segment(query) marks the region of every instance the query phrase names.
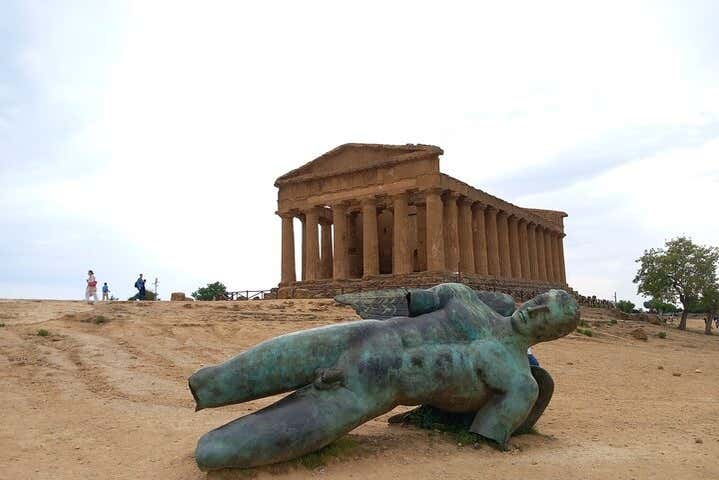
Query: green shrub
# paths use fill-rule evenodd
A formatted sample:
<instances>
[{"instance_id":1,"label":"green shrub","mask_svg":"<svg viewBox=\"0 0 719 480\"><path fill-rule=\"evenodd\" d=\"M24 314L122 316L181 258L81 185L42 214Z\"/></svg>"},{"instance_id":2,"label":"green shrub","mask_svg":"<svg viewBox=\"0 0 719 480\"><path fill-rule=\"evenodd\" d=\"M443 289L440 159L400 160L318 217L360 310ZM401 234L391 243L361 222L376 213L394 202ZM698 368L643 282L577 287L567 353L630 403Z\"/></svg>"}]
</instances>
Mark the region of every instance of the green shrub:
<instances>
[{"instance_id":1,"label":"green shrub","mask_svg":"<svg viewBox=\"0 0 719 480\"><path fill-rule=\"evenodd\" d=\"M591 337L593 336L593 333L591 329L587 328L581 328L581 327L576 329L577 332L586 336Z\"/></svg>"},{"instance_id":2,"label":"green shrub","mask_svg":"<svg viewBox=\"0 0 719 480\"><path fill-rule=\"evenodd\" d=\"M37 333L37 336L46 337L50 335L50 333L48 330L44 329L39 329Z\"/></svg>"},{"instance_id":3,"label":"green shrub","mask_svg":"<svg viewBox=\"0 0 719 480\"><path fill-rule=\"evenodd\" d=\"M612 324L613 325L618 323L617 319L613 318L611 319L610 320L610 324Z\"/></svg>"},{"instance_id":4,"label":"green shrub","mask_svg":"<svg viewBox=\"0 0 719 480\"><path fill-rule=\"evenodd\" d=\"M630 301L626 300L621 300L617 302L616 307L621 311L625 313L631 313L633 312L635 308L635 304Z\"/></svg>"},{"instance_id":5,"label":"green shrub","mask_svg":"<svg viewBox=\"0 0 719 480\"><path fill-rule=\"evenodd\" d=\"M108 320L105 316L101 315L94 316L93 323L97 325L106 323Z\"/></svg>"},{"instance_id":6,"label":"green shrub","mask_svg":"<svg viewBox=\"0 0 719 480\"><path fill-rule=\"evenodd\" d=\"M154 292L147 290L146 289L144 300L148 301L152 301L156 300L156 296ZM128 301L136 301L139 293L128 298Z\"/></svg>"},{"instance_id":7,"label":"green shrub","mask_svg":"<svg viewBox=\"0 0 719 480\"><path fill-rule=\"evenodd\" d=\"M5 324L1 322L0 323L0 328L5 327Z\"/></svg>"},{"instance_id":8,"label":"green shrub","mask_svg":"<svg viewBox=\"0 0 719 480\"><path fill-rule=\"evenodd\" d=\"M217 298L221 298L226 296L227 290L224 284L220 282L213 283L208 283L206 287L201 287L190 295L197 300L202 300L209 301L214 300Z\"/></svg>"},{"instance_id":9,"label":"green shrub","mask_svg":"<svg viewBox=\"0 0 719 480\"><path fill-rule=\"evenodd\" d=\"M667 333L664 331L660 331L662 332L658 332L657 336L662 339L665 339L667 337Z\"/></svg>"}]
</instances>

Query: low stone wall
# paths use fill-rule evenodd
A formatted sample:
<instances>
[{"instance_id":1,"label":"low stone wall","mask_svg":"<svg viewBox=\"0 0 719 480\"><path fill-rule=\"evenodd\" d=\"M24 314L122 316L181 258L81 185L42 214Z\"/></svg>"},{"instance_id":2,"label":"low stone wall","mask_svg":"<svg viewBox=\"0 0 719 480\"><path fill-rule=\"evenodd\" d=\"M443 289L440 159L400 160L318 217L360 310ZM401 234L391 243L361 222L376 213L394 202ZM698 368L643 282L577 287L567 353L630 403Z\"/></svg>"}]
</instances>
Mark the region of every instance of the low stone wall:
<instances>
[{"instance_id":1,"label":"low stone wall","mask_svg":"<svg viewBox=\"0 0 719 480\"><path fill-rule=\"evenodd\" d=\"M519 280L509 280L465 274L433 273L422 272L402 275L379 275L365 279L352 279L339 281L325 280L297 282L289 286L273 289L278 298L332 298L338 294L394 288L428 288L441 283L454 282L463 283L477 290L497 291L509 294L518 301L524 301L553 288L566 290L578 298L580 296L568 286L543 282L534 282Z\"/></svg>"}]
</instances>

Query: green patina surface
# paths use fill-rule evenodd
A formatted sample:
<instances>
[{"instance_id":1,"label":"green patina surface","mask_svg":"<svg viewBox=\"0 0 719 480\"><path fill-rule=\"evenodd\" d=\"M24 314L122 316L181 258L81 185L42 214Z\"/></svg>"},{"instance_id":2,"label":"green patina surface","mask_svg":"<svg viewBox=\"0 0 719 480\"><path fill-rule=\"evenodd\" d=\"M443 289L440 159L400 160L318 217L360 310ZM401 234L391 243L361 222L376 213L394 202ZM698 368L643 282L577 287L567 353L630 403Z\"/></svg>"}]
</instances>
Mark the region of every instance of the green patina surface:
<instances>
[{"instance_id":1,"label":"green patina surface","mask_svg":"<svg viewBox=\"0 0 719 480\"><path fill-rule=\"evenodd\" d=\"M408 315L383 320L364 320L296 332L268 340L216 366L204 367L189 378L189 385L199 410L247 401L279 393L295 391L271 406L238 419L208 433L200 439L196 452L197 464L204 470L232 467L251 467L289 460L320 449L359 425L400 405L427 405L449 412L476 412L469 430L503 445L529 414L537 398L538 388L527 363L526 348L533 344L558 338L572 331L579 321L578 306L570 295L558 289L538 296L516 309L504 298L497 298L498 304L490 307L477 292L462 284L442 284L430 289L408 291L405 298Z\"/></svg>"}]
</instances>

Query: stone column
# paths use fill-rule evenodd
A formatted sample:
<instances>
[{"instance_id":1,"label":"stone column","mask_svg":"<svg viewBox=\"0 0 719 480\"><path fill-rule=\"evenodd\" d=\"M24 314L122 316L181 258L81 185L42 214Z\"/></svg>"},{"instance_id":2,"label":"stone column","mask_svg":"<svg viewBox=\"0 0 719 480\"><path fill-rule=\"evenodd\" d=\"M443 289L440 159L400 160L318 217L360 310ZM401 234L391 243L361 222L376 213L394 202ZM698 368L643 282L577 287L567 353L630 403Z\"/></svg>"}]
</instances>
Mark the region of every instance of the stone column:
<instances>
[{"instance_id":1,"label":"stone column","mask_svg":"<svg viewBox=\"0 0 719 480\"><path fill-rule=\"evenodd\" d=\"M304 282L307 278L307 227L306 217L303 213L300 217L302 226L301 249L301 278Z\"/></svg>"},{"instance_id":2,"label":"stone column","mask_svg":"<svg viewBox=\"0 0 719 480\"><path fill-rule=\"evenodd\" d=\"M528 240L529 254L530 274L529 278L533 280L539 280L539 267L538 254L536 230L537 226L535 223L529 223L528 228Z\"/></svg>"},{"instance_id":3,"label":"stone column","mask_svg":"<svg viewBox=\"0 0 719 480\"><path fill-rule=\"evenodd\" d=\"M498 210L491 206L487 206L484 211L485 215L486 238L487 250L487 258L488 274L497 277L501 275L499 245L499 238L497 222Z\"/></svg>"},{"instance_id":4,"label":"stone column","mask_svg":"<svg viewBox=\"0 0 719 480\"><path fill-rule=\"evenodd\" d=\"M528 237L528 225L526 220L520 218L518 225L520 246L521 258L522 279L527 280L531 279L531 270L529 254Z\"/></svg>"},{"instance_id":5,"label":"stone column","mask_svg":"<svg viewBox=\"0 0 719 480\"><path fill-rule=\"evenodd\" d=\"M473 236L472 201L464 196L459 201L458 215L459 219L458 231L460 251L460 271L464 273L475 273L474 243Z\"/></svg>"},{"instance_id":6,"label":"stone column","mask_svg":"<svg viewBox=\"0 0 719 480\"><path fill-rule=\"evenodd\" d=\"M366 277L379 274L379 257L378 240L377 217L377 207L375 198L362 200L363 232L363 276Z\"/></svg>"},{"instance_id":7,"label":"stone column","mask_svg":"<svg viewBox=\"0 0 719 480\"><path fill-rule=\"evenodd\" d=\"M336 280L348 279L348 259L347 236L347 206L343 204L332 205L334 232L334 239L333 272L332 277Z\"/></svg>"},{"instance_id":8,"label":"stone column","mask_svg":"<svg viewBox=\"0 0 719 480\"><path fill-rule=\"evenodd\" d=\"M538 269L538 280L546 282L548 281L546 265L545 245L544 238L544 228L538 224L536 227L536 236Z\"/></svg>"},{"instance_id":9,"label":"stone column","mask_svg":"<svg viewBox=\"0 0 719 480\"><path fill-rule=\"evenodd\" d=\"M554 270L553 265L553 257L551 239L551 231L545 228L543 236L544 246L545 260L547 276L547 281L551 283L555 283L556 279Z\"/></svg>"},{"instance_id":10,"label":"stone column","mask_svg":"<svg viewBox=\"0 0 719 480\"><path fill-rule=\"evenodd\" d=\"M458 223L458 213L457 202L459 195L454 192L446 192L444 199L444 224L445 254L446 270L450 272L458 271L459 263L459 246Z\"/></svg>"},{"instance_id":11,"label":"stone column","mask_svg":"<svg viewBox=\"0 0 719 480\"><path fill-rule=\"evenodd\" d=\"M392 197L393 206L394 210L393 215L393 238L392 261L392 274L404 274L412 272L412 258L409 252L408 212L408 196L405 191Z\"/></svg>"},{"instance_id":12,"label":"stone column","mask_svg":"<svg viewBox=\"0 0 719 480\"><path fill-rule=\"evenodd\" d=\"M562 267L561 262L559 259L559 242L562 240L558 233L552 232L552 265L554 272L554 279L555 283L562 283Z\"/></svg>"},{"instance_id":13,"label":"stone column","mask_svg":"<svg viewBox=\"0 0 719 480\"><path fill-rule=\"evenodd\" d=\"M426 192L426 226L427 270L434 272L445 271L445 251L443 239L443 204L441 196L441 191L438 189L431 189Z\"/></svg>"},{"instance_id":14,"label":"stone column","mask_svg":"<svg viewBox=\"0 0 719 480\"><path fill-rule=\"evenodd\" d=\"M281 284L286 285L296 281L295 262L293 216L288 213L280 214L282 221L282 245Z\"/></svg>"},{"instance_id":15,"label":"stone column","mask_svg":"<svg viewBox=\"0 0 719 480\"><path fill-rule=\"evenodd\" d=\"M565 285L567 284L566 275L566 268L564 256L563 239L566 235L565 234L561 234L558 240L559 247L560 265L560 274L562 283Z\"/></svg>"},{"instance_id":16,"label":"stone column","mask_svg":"<svg viewBox=\"0 0 719 480\"><path fill-rule=\"evenodd\" d=\"M484 206L477 202L472 205L472 214L473 220L472 224L473 236L473 241L475 264L475 272L484 276L488 275L488 260L486 234Z\"/></svg>"},{"instance_id":17,"label":"stone column","mask_svg":"<svg viewBox=\"0 0 719 480\"><path fill-rule=\"evenodd\" d=\"M321 249L320 272L320 278L327 279L332 278L333 270L332 239L331 224L327 221L320 221L321 241Z\"/></svg>"},{"instance_id":18,"label":"stone column","mask_svg":"<svg viewBox=\"0 0 719 480\"><path fill-rule=\"evenodd\" d=\"M512 278L520 279L522 278L521 257L521 252L519 235L518 224L518 217L513 215L508 218L508 220L510 247L510 260L511 264Z\"/></svg>"},{"instance_id":19,"label":"stone column","mask_svg":"<svg viewBox=\"0 0 719 480\"><path fill-rule=\"evenodd\" d=\"M306 281L312 281L319 278L319 262L320 258L319 253L319 241L318 236L319 212L317 208L311 208L305 212L306 222L306 254L307 270Z\"/></svg>"},{"instance_id":20,"label":"stone column","mask_svg":"<svg viewBox=\"0 0 719 480\"><path fill-rule=\"evenodd\" d=\"M416 234L416 240L418 259L418 271L427 271L427 215L426 204L416 204L416 223L417 227Z\"/></svg>"},{"instance_id":21,"label":"stone column","mask_svg":"<svg viewBox=\"0 0 719 480\"><path fill-rule=\"evenodd\" d=\"M499 245L500 272L500 276L506 278L511 278L512 276L510 252L508 213L501 211L497 215L497 225Z\"/></svg>"}]
</instances>

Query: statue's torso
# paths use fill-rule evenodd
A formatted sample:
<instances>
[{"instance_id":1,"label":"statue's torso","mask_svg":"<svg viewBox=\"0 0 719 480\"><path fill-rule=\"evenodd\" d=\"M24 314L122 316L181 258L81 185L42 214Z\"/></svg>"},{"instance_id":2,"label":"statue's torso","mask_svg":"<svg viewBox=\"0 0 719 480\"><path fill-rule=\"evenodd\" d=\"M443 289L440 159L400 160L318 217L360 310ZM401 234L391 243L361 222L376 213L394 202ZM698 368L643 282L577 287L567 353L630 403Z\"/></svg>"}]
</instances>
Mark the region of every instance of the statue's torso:
<instances>
[{"instance_id":1,"label":"statue's torso","mask_svg":"<svg viewBox=\"0 0 719 480\"><path fill-rule=\"evenodd\" d=\"M400 317L374 324L374 328L363 333L363 337L349 343L353 346L339 358L337 366L344 371L353 372L348 381L350 388L364 390L382 399L391 400L400 405L429 404L448 411L476 411L485 403L489 393L477 365L482 343L489 341L501 343L507 329L497 328L497 324L505 319L496 316L487 321L462 305L451 305L447 308L414 318ZM516 353L510 347L507 354L514 357Z\"/></svg>"}]
</instances>

